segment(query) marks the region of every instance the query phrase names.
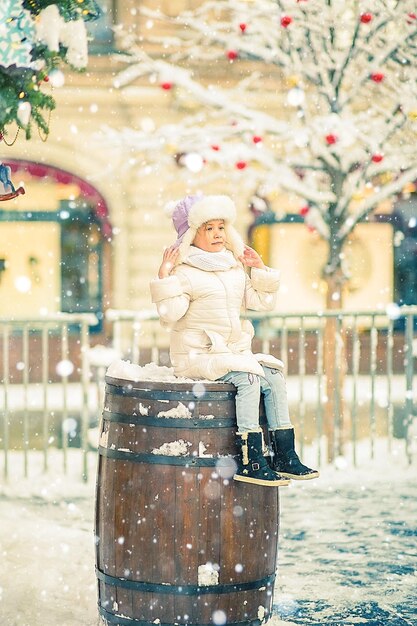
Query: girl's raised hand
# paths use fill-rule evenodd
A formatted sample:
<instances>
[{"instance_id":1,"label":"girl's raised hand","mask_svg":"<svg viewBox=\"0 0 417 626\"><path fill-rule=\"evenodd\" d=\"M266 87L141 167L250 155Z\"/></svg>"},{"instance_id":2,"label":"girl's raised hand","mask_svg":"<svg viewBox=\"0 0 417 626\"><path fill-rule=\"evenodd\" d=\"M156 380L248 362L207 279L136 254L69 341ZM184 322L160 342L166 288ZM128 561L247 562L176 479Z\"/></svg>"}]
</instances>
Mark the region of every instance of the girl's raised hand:
<instances>
[{"instance_id":1,"label":"girl's raised hand","mask_svg":"<svg viewBox=\"0 0 417 626\"><path fill-rule=\"evenodd\" d=\"M238 258L245 266L258 268L261 269L265 269L265 266L261 258L257 252L249 246L245 245L243 255Z\"/></svg>"},{"instance_id":2,"label":"girl's raised hand","mask_svg":"<svg viewBox=\"0 0 417 626\"><path fill-rule=\"evenodd\" d=\"M158 276L160 279L168 277L171 273L174 267L179 255L179 250L177 246L171 246L166 248L163 255L163 259L160 267L158 272Z\"/></svg>"}]
</instances>

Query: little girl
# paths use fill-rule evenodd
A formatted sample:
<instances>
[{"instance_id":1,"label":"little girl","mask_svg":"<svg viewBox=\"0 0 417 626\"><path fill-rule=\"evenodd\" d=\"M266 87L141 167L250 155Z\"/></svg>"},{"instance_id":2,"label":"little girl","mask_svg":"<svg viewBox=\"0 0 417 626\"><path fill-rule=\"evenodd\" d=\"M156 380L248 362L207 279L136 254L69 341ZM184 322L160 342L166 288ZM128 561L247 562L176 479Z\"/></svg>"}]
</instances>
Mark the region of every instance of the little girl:
<instances>
[{"instance_id":1,"label":"little girl","mask_svg":"<svg viewBox=\"0 0 417 626\"><path fill-rule=\"evenodd\" d=\"M294 430L289 416L285 381L282 371L283 363L271 355L252 354L251 343L254 332L252 325L248 320L240 321L241 310L271 311L274 307L279 283L279 272L265 266L257 252L245 244L232 225L236 217L234 202L228 196L186 196L186 197L174 206L172 218L178 237L176 243L164 252L157 279L151 282L152 301L156 303L161 323L171 328L170 357L176 376L232 383L236 386L237 443L240 450L240 457L234 479L240 481L275 487L287 485L290 479L303 480L318 477L319 473L302 464L294 448ZM269 465L264 455L263 435L259 423L260 392L264 395L265 410L273 454ZM250 278L243 266L250 268Z\"/></svg>"}]
</instances>

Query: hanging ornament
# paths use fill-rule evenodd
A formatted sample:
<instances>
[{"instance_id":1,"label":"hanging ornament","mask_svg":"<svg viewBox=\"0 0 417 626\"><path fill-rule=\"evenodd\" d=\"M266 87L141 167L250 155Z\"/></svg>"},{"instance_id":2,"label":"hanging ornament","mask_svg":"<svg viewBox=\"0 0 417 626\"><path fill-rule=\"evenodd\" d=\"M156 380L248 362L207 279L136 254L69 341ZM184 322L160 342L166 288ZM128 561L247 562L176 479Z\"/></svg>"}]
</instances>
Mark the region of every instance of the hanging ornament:
<instances>
[{"instance_id":1,"label":"hanging ornament","mask_svg":"<svg viewBox=\"0 0 417 626\"><path fill-rule=\"evenodd\" d=\"M236 162L235 166L238 170L242 170L246 168L247 166L247 162L243 161L239 161L237 162Z\"/></svg>"},{"instance_id":2,"label":"hanging ornament","mask_svg":"<svg viewBox=\"0 0 417 626\"><path fill-rule=\"evenodd\" d=\"M252 139L253 143L257 144L262 142L262 137L258 135L254 135Z\"/></svg>"},{"instance_id":3,"label":"hanging ornament","mask_svg":"<svg viewBox=\"0 0 417 626\"><path fill-rule=\"evenodd\" d=\"M242 33L244 33L245 32L247 28L247 24L245 23L241 23L240 22L239 27Z\"/></svg>"},{"instance_id":4,"label":"hanging ornament","mask_svg":"<svg viewBox=\"0 0 417 626\"><path fill-rule=\"evenodd\" d=\"M382 72L373 72L375 73L371 73L370 77L372 81L373 81L376 83L380 83L384 80L385 76Z\"/></svg>"},{"instance_id":5,"label":"hanging ornament","mask_svg":"<svg viewBox=\"0 0 417 626\"><path fill-rule=\"evenodd\" d=\"M305 100L305 95L304 91L300 88L296 86L289 90L287 94L287 101L290 106L298 107L298 106L302 105Z\"/></svg>"},{"instance_id":6,"label":"hanging ornament","mask_svg":"<svg viewBox=\"0 0 417 626\"><path fill-rule=\"evenodd\" d=\"M232 61L236 60L238 57L239 56L237 51L233 50L230 50L226 52L226 55L229 60Z\"/></svg>"},{"instance_id":7,"label":"hanging ornament","mask_svg":"<svg viewBox=\"0 0 417 626\"><path fill-rule=\"evenodd\" d=\"M334 145L338 140L338 136L332 133L330 133L325 136L326 143L329 145Z\"/></svg>"},{"instance_id":8,"label":"hanging ornament","mask_svg":"<svg viewBox=\"0 0 417 626\"><path fill-rule=\"evenodd\" d=\"M182 164L190 171L194 173L200 172L204 165L204 160L199 153L191 152L184 155L182 159Z\"/></svg>"},{"instance_id":9,"label":"hanging ornament","mask_svg":"<svg viewBox=\"0 0 417 626\"><path fill-rule=\"evenodd\" d=\"M31 110L32 108L30 103L26 101L19 103L17 111L17 116L18 120L23 127L27 126L29 122L31 115Z\"/></svg>"},{"instance_id":10,"label":"hanging ornament","mask_svg":"<svg viewBox=\"0 0 417 626\"><path fill-rule=\"evenodd\" d=\"M371 22L373 18L372 14L368 12L361 14L360 19L361 23L367 24Z\"/></svg>"},{"instance_id":11,"label":"hanging ornament","mask_svg":"<svg viewBox=\"0 0 417 626\"><path fill-rule=\"evenodd\" d=\"M372 162L376 163L380 163L384 159L384 155L380 153L374 153L371 158Z\"/></svg>"},{"instance_id":12,"label":"hanging ornament","mask_svg":"<svg viewBox=\"0 0 417 626\"><path fill-rule=\"evenodd\" d=\"M282 27L287 28L293 21L292 17L288 16L289 15L284 15L283 17L282 15L280 22Z\"/></svg>"},{"instance_id":13,"label":"hanging ornament","mask_svg":"<svg viewBox=\"0 0 417 626\"><path fill-rule=\"evenodd\" d=\"M55 88L59 88L63 86L65 82L65 77L62 71L58 69L53 69L49 74L49 80L51 85Z\"/></svg>"},{"instance_id":14,"label":"hanging ornament","mask_svg":"<svg viewBox=\"0 0 417 626\"><path fill-rule=\"evenodd\" d=\"M5 165L2 163L0 163L0 181L2 184L4 189L4 193L0 195L0 201L10 200L20 195L26 194L23 187L15 188L11 180L11 170L10 166Z\"/></svg>"}]
</instances>

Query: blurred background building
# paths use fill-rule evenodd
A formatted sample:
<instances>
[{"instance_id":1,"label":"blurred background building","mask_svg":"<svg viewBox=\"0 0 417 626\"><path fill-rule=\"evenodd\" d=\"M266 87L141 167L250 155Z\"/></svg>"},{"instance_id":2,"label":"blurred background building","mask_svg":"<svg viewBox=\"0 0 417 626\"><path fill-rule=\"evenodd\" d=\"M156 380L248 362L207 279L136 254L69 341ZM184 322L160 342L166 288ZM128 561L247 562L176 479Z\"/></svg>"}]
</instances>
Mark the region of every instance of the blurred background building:
<instances>
[{"instance_id":1,"label":"blurred background building","mask_svg":"<svg viewBox=\"0 0 417 626\"><path fill-rule=\"evenodd\" d=\"M183 178L165 185L163 179L172 181L181 165L178 161L179 146L171 147L177 158L172 158L169 172L153 172L141 179L134 175L135 166L123 167L126 156L117 147L95 140L103 125L117 129L134 129L179 120L188 104L174 101L171 91L141 78L125 89L115 87L115 79L122 66L118 58L118 24L137 33L146 28L145 18L139 16L138 5L146 4L173 14L199 3L176 0L141 3L130 0L102 0L103 15L89 26L91 33L89 65L85 73L66 72L61 86L54 89L57 106L50 118L50 134L46 142L37 137L29 141L19 138L11 148L0 143L1 158L11 165L15 182L25 184L26 194L0 206L0 300L2 316L33 316L56 311L96 313L101 321L106 308L138 309L150 307L147 283L155 273L163 247L172 241L171 224L162 211L165 202L182 196L188 190ZM352 253L356 258L357 277L351 287L351 307L360 309L369 305L370 293L380 294L385 288L384 302L415 303L417 294L417 197L414 184L409 184L407 194L398 202L384 202L376 219L380 224L365 225L356 232ZM284 283L288 283L291 305L296 311L320 308L317 289L310 289L315 276L319 278L320 243L305 228L298 209L300 200L282 192L268 199L269 213L254 211L248 189L237 189L225 179L221 189L206 184L204 172L193 175L203 191L232 193L240 209L239 228L272 262L283 270ZM234 67L216 68L216 82L232 81ZM104 326L101 322L95 330L101 332ZM207 67L207 80L213 70ZM296 297L303 287L302 297Z\"/></svg>"}]
</instances>

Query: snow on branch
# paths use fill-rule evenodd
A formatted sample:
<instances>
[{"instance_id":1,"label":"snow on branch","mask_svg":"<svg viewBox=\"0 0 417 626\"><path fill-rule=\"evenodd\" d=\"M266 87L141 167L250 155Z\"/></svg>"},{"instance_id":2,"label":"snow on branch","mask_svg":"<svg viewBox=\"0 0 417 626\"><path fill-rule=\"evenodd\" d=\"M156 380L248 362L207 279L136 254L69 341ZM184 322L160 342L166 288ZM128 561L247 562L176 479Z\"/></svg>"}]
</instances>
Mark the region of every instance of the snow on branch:
<instances>
[{"instance_id":1,"label":"snow on branch","mask_svg":"<svg viewBox=\"0 0 417 626\"><path fill-rule=\"evenodd\" d=\"M120 135L127 150L140 152L145 160L163 162L175 157L178 165L188 167L186 154L199 156L201 167L188 171L188 176L206 167L207 179L228 170L235 177L244 177L246 188L284 189L296 194L314 210L310 220L326 240L337 231L340 241L382 200L399 194L406 183L413 180L417 171L417 154L414 148L417 134L417 19L414 0L378 0L350 3L339 0L308 0L296 2L292 0L208 0L193 10L184 11L173 17L143 6L140 10L144 24L139 40L130 33L119 32L127 54L117 57L128 65L117 76L115 84L120 89L139 82L160 87L171 94L172 106L184 114L179 122L141 131L125 129ZM179 155L168 153L171 145L177 146ZM188 110L183 101L194 103ZM337 219L337 227L332 227L332 219Z\"/></svg>"}]
</instances>

